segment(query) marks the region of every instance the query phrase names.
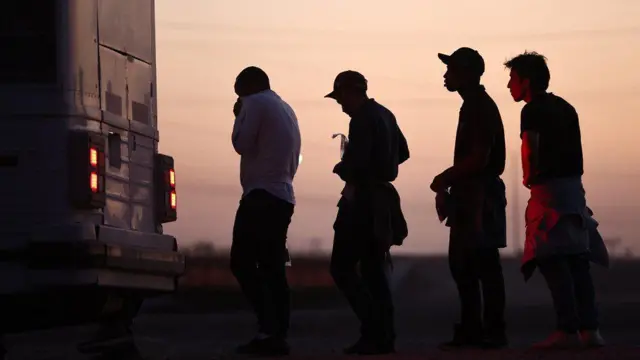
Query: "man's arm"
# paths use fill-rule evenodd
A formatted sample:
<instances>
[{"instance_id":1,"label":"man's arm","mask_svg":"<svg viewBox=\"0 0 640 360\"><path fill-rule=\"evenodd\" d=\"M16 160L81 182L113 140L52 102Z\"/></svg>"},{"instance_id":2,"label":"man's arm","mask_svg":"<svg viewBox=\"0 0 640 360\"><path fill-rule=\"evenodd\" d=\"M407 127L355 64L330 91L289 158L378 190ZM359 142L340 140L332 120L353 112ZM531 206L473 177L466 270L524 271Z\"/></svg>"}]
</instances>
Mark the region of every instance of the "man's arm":
<instances>
[{"instance_id":1,"label":"man's arm","mask_svg":"<svg viewBox=\"0 0 640 360\"><path fill-rule=\"evenodd\" d=\"M521 148L521 157L523 173L523 185L529 188L535 177L539 172L539 140L540 128L542 125L544 119L539 116L539 112L537 107L526 104L521 113L521 137L522 141Z\"/></svg>"},{"instance_id":2,"label":"man's arm","mask_svg":"<svg viewBox=\"0 0 640 360\"><path fill-rule=\"evenodd\" d=\"M469 122L466 130L471 134L470 138L471 144L471 150L467 156L446 170L441 174L442 178L442 186L445 190L453 184L481 170L487 166L491 149L495 136L495 128L493 122L480 122L478 118Z\"/></svg>"},{"instance_id":3,"label":"man's arm","mask_svg":"<svg viewBox=\"0 0 640 360\"><path fill-rule=\"evenodd\" d=\"M253 151L257 144L257 139L262 120L261 110L256 108L256 102L245 99L238 115L235 120L232 135L232 141L235 151L240 155L244 155Z\"/></svg>"},{"instance_id":4,"label":"man's arm","mask_svg":"<svg viewBox=\"0 0 640 360\"><path fill-rule=\"evenodd\" d=\"M369 174L371 166L371 156L373 144L371 125L366 118L355 118L350 121L348 138L349 142L346 148L341 162L336 165L333 172L340 176L343 181L350 183L355 183L361 181L366 178Z\"/></svg>"},{"instance_id":5,"label":"man's arm","mask_svg":"<svg viewBox=\"0 0 640 360\"><path fill-rule=\"evenodd\" d=\"M522 138L521 153L523 173L523 183L526 187L530 187L531 183L539 168L538 166L539 142L539 133L533 130L529 130L522 133Z\"/></svg>"}]
</instances>

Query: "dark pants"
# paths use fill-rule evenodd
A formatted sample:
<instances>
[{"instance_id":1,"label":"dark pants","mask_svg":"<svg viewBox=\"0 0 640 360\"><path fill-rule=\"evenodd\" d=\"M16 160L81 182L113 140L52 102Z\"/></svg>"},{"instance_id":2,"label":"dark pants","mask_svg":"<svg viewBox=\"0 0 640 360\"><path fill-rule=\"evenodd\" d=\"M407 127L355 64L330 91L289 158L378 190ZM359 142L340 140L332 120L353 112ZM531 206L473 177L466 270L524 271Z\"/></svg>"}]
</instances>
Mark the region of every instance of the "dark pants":
<instances>
[{"instance_id":1,"label":"dark pants","mask_svg":"<svg viewBox=\"0 0 640 360\"><path fill-rule=\"evenodd\" d=\"M264 334L282 337L286 337L289 328L290 312L290 292L286 276L285 262L287 258L286 243L288 229L294 209L294 205L278 198L263 190L253 190L240 201L235 220L230 258L231 270L238 282L245 296L250 303L258 319L259 331Z\"/></svg>"},{"instance_id":2,"label":"dark pants","mask_svg":"<svg viewBox=\"0 0 640 360\"><path fill-rule=\"evenodd\" d=\"M504 317L505 303L505 287L499 251L497 248L475 248L457 245L469 242L456 240L456 229L452 227L449 251L449 261L450 269L458 290L461 309L461 321L460 325L463 331L473 336L481 337L483 333L490 336L503 336L505 329Z\"/></svg>"},{"instance_id":3,"label":"dark pants","mask_svg":"<svg viewBox=\"0 0 640 360\"><path fill-rule=\"evenodd\" d=\"M590 262L584 255L567 255L558 256L538 262L539 269L545 279L550 290L557 318L557 330L574 333L579 330L596 330L598 326L598 314L595 302L595 291L590 271Z\"/></svg>"},{"instance_id":4,"label":"dark pants","mask_svg":"<svg viewBox=\"0 0 640 360\"><path fill-rule=\"evenodd\" d=\"M395 339L394 320L394 308L386 272L388 265L387 253L374 242L373 229L373 217L369 206L356 207L344 204L340 206L334 227L335 231L333 250L331 260L331 274L337 286L345 296L361 324L361 335L363 339L383 345L393 344Z\"/></svg>"}]
</instances>

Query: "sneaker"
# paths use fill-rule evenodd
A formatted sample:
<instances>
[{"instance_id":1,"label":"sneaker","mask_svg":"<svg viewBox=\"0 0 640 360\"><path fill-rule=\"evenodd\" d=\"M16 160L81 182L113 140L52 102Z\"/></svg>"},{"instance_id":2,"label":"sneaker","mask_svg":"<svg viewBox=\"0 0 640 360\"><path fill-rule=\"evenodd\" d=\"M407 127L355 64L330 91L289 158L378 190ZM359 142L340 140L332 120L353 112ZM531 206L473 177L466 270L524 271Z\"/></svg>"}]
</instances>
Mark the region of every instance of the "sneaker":
<instances>
[{"instance_id":1,"label":"sneaker","mask_svg":"<svg viewBox=\"0 0 640 360\"><path fill-rule=\"evenodd\" d=\"M499 349L504 348L508 346L508 341L506 335L502 334L500 335L490 336L486 336L481 345L482 349Z\"/></svg>"},{"instance_id":2,"label":"sneaker","mask_svg":"<svg viewBox=\"0 0 640 360\"><path fill-rule=\"evenodd\" d=\"M504 348L508 346L508 341L506 333L506 326L504 322L493 326L489 326L485 327L484 332L484 337L481 348L485 349L499 349Z\"/></svg>"},{"instance_id":3,"label":"sneaker","mask_svg":"<svg viewBox=\"0 0 640 360\"><path fill-rule=\"evenodd\" d=\"M454 326L454 332L453 339L449 341L439 344L438 348L442 350L449 350L465 348L478 348L482 347L483 343L482 336L482 331L469 331L463 328L459 323Z\"/></svg>"},{"instance_id":4,"label":"sneaker","mask_svg":"<svg viewBox=\"0 0 640 360\"><path fill-rule=\"evenodd\" d=\"M135 348L135 341L133 335L129 329L119 326L100 326L95 334L88 340L79 344L76 349L81 353L86 354L119 351L128 351Z\"/></svg>"},{"instance_id":5,"label":"sneaker","mask_svg":"<svg viewBox=\"0 0 640 360\"><path fill-rule=\"evenodd\" d=\"M255 338L247 343L238 346L236 349L237 354L251 355L266 356L285 356L290 354L290 348L286 340L274 336L264 338Z\"/></svg>"},{"instance_id":6,"label":"sneaker","mask_svg":"<svg viewBox=\"0 0 640 360\"><path fill-rule=\"evenodd\" d=\"M562 331L555 331L544 340L533 345L532 348L541 350L546 349L564 349L577 348L581 346L580 339L578 333L569 333Z\"/></svg>"},{"instance_id":7,"label":"sneaker","mask_svg":"<svg viewBox=\"0 0 640 360\"><path fill-rule=\"evenodd\" d=\"M395 345L391 342L383 344L368 340L364 338L360 338L356 343L344 349L343 352L347 355L377 355L390 354L395 353Z\"/></svg>"},{"instance_id":8,"label":"sneaker","mask_svg":"<svg viewBox=\"0 0 640 360\"><path fill-rule=\"evenodd\" d=\"M599 330L581 330L579 334L581 340L583 345L587 347L601 347L605 346L605 342L600 333Z\"/></svg>"},{"instance_id":9,"label":"sneaker","mask_svg":"<svg viewBox=\"0 0 640 360\"><path fill-rule=\"evenodd\" d=\"M259 347L259 345L260 339L256 338L254 338L248 342L237 346L235 350L236 354L251 354L255 352L256 352Z\"/></svg>"}]
</instances>

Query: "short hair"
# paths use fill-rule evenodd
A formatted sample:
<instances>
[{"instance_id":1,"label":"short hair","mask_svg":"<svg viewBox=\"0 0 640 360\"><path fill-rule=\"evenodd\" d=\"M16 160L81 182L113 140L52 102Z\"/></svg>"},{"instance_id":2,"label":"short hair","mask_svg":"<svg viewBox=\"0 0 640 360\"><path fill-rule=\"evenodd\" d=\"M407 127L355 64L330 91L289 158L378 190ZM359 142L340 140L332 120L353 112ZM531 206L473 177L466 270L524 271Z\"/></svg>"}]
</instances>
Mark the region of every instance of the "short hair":
<instances>
[{"instance_id":1,"label":"short hair","mask_svg":"<svg viewBox=\"0 0 640 360\"><path fill-rule=\"evenodd\" d=\"M521 79L529 79L532 90L537 91L545 91L548 89L550 80L550 72L546 62L546 57L534 51L530 52L526 51L525 52L509 60L504 63L505 67L516 72Z\"/></svg>"},{"instance_id":2,"label":"short hair","mask_svg":"<svg viewBox=\"0 0 640 360\"><path fill-rule=\"evenodd\" d=\"M270 83L268 75L263 70L258 67L254 66L250 66L242 70L237 77L237 82L247 85L254 85L261 89L270 89Z\"/></svg>"}]
</instances>

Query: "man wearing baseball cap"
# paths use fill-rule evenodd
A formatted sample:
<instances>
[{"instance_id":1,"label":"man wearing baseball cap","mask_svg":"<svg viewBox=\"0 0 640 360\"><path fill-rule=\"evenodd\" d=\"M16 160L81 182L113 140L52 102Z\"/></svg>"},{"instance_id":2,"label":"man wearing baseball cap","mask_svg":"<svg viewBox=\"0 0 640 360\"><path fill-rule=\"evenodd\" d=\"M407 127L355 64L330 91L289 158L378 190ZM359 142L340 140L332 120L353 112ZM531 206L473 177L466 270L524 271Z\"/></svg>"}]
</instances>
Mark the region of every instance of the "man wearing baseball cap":
<instances>
[{"instance_id":1,"label":"man wearing baseball cap","mask_svg":"<svg viewBox=\"0 0 640 360\"><path fill-rule=\"evenodd\" d=\"M339 73L334 82L333 91L324 97L334 99L350 117L348 136L349 140L340 162L335 166L334 171L345 183L334 227L335 232L331 262L331 274L337 286L344 294L361 323L361 337L355 344L345 349L345 353L367 355L391 353L395 351L394 308L386 272L390 259L389 249L393 245L401 245L407 234L407 225L401 210L399 194L391 183L398 177L398 166L410 157L406 141L392 112L367 96L367 81L362 74L352 70Z\"/></svg>"},{"instance_id":2,"label":"man wearing baseball cap","mask_svg":"<svg viewBox=\"0 0 640 360\"><path fill-rule=\"evenodd\" d=\"M449 262L452 275L458 289L461 308L461 322L455 326L453 340L441 345L448 348L471 347L502 347L507 345L504 318L505 294L503 273L498 249L506 247L506 203L505 186L500 178L505 166L505 142L503 125L498 107L479 82L486 68L482 56L474 49L463 47L449 55L438 54L439 59L448 66L444 78L444 86L451 92L458 92L464 101L460 110L455 144L453 165L434 178L430 188L436 193L436 205L441 220L447 219L446 225L450 227Z\"/></svg>"}]
</instances>

